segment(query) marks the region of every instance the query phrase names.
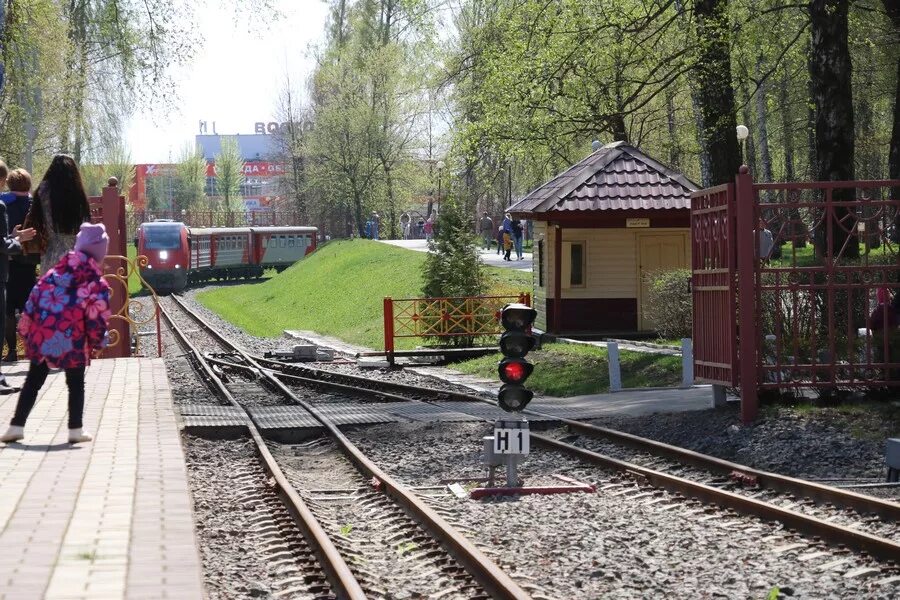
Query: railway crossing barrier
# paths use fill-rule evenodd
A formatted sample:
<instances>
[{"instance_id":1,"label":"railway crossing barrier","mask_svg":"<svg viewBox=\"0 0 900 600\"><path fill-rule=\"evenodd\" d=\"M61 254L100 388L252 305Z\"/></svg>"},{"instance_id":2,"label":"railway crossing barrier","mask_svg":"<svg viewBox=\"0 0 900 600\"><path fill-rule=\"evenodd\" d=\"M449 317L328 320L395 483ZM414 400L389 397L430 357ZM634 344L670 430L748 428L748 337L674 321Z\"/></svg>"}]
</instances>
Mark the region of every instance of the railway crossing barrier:
<instances>
[{"instance_id":1,"label":"railway crossing barrier","mask_svg":"<svg viewBox=\"0 0 900 600\"><path fill-rule=\"evenodd\" d=\"M501 335L500 319L502 307L513 302L531 307L531 293L522 293L515 296L482 296L427 298L409 298L395 299L387 296L383 301L384 352L390 365L395 361L395 343L398 338L436 339L445 342L451 342L458 346L471 345L478 337Z\"/></svg>"}]
</instances>

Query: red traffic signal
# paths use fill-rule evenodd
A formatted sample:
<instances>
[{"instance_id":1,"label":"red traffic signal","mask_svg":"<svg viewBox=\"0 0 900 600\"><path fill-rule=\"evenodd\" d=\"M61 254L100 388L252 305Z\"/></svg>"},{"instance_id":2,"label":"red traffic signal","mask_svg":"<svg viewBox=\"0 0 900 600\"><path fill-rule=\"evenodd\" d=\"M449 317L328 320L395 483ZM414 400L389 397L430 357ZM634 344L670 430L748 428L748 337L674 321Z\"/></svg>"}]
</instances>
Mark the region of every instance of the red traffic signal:
<instances>
[{"instance_id":1,"label":"red traffic signal","mask_svg":"<svg viewBox=\"0 0 900 600\"><path fill-rule=\"evenodd\" d=\"M501 381L507 384L521 384L529 377L533 370L533 365L525 360L520 358L509 358L500 362L498 366L498 371Z\"/></svg>"}]
</instances>

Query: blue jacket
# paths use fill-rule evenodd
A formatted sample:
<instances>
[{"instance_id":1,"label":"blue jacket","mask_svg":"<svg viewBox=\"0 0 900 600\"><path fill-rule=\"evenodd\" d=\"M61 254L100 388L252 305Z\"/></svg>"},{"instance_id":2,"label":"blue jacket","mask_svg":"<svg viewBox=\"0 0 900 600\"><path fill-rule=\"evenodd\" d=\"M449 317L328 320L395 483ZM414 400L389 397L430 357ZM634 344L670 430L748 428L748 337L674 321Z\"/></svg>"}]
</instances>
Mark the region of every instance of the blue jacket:
<instances>
[{"instance_id":1,"label":"blue jacket","mask_svg":"<svg viewBox=\"0 0 900 600\"><path fill-rule=\"evenodd\" d=\"M9 231L11 231L17 226L23 224L26 216L32 204L32 198L30 194L22 194L14 192L5 192L0 195L0 200L6 205L6 209Z\"/></svg>"},{"instance_id":2,"label":"blue jacket","mask_svg":"<svg viewBox=\"0 0 900 600\"><path fill-rule=\"evenodd\" d=\"M503 221L502 225L503 231L512 234L513 232L512 222L510 218L506 217Z\"/></svg>"}]
</instances>

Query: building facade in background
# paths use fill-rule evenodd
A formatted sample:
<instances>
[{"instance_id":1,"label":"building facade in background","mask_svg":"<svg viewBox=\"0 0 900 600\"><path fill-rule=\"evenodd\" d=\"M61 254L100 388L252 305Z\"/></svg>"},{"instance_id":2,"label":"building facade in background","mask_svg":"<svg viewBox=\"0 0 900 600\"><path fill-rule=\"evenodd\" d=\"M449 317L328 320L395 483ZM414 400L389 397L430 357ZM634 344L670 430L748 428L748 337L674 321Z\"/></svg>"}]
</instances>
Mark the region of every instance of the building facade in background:
<instances>
[{"instance_id":1,"label":"building facade in background","mask_svg":"<svg viewBox=\"0 0 900 600\"><path fill-rule=\"evenodd\" d=\"M230 136L235 138L244 161L244 183L241 190L246 210L272 210L280 205L281 199L281 178L285 173L285 165L275 159L277 155L274 136L269 134L240 135ZM174 199L178 183L175 164L135 164L135 180L129 192L129 202L133 210L171 210L174 206ZM206 196L214 200L219 196L216 184L215 156L221 151L221 135L196 135L195 140L207 162Z\"/></svg>"}]
</instances>

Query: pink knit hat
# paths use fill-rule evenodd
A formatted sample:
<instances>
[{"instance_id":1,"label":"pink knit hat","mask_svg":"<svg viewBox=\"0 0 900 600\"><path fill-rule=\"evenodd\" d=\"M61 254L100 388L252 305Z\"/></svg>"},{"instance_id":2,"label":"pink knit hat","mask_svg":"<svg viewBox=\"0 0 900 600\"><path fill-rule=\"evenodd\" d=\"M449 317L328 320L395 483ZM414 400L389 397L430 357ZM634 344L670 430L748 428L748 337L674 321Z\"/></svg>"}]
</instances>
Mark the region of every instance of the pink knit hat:
<instances>
[{"instance_id":1,"label":"pink knit hat","mask_svg":"<svg viewBox=\"0 0 900 600\"><path fill-rule=\"evenodd\" d=\"M109 242L109 238L103 224L99 224L83 223L77 236L74 249L94 258L98 262L102 261L105 257L107 253Z\"/></svg>"}]
</instances>

